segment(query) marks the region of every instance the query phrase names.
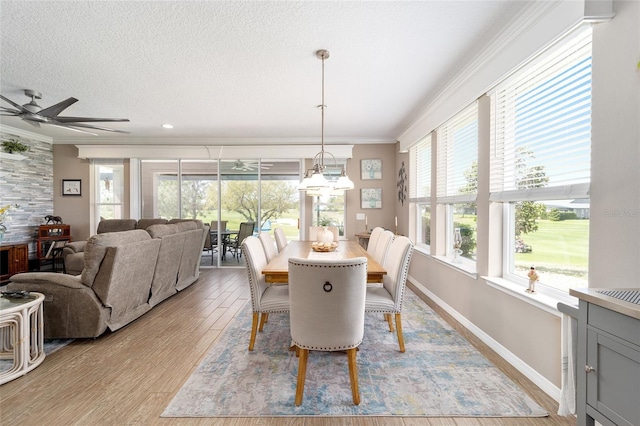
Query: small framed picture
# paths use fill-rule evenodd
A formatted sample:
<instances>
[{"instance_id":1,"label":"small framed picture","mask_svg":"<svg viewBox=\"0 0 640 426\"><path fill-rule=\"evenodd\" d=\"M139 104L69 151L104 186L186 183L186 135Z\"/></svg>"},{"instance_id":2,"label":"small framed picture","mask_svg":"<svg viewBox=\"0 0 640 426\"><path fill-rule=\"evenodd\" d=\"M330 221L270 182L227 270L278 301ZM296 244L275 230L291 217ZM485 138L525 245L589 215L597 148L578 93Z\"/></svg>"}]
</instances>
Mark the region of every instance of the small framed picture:
<instances>
[{"instance_id":1,"label":"small framed picture","mask_svg":"<svg viewBox=\"0 0 640 426\"><path fill-rule=\"evenodd\" d=\"M382 204L381 193L382 192L381 188L376 188L372 189L361 189L361 209L378 209L382 208Z\"/></svg>"},{"instance_id":2,"label":"small framed picture","mask_svg":"<svg viewBox=\"0 0 640 426\"><path fill-rule=\"evenodd\" d=\"M377 180L382 179L382 160L378 159L362 159L361 162L361 180Z\"/></svg>"},{"instance_id":3,"label":"small framed picture","mask_svg":"<svg viewBox=\"0 0 640 426\"><path fill-rule=\"evenodd\" d=\"M62 196L81 196L81 179L62 179Z\"/></svg>"}]
</instances>

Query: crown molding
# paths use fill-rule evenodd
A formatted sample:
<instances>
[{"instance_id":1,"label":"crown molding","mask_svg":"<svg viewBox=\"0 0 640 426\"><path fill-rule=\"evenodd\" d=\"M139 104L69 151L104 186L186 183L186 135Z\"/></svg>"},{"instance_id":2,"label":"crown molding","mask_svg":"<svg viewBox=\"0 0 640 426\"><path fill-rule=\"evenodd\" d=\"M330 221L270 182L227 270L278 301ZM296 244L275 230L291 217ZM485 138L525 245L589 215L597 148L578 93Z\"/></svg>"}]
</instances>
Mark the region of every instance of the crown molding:
<instances>
[{"instance_id":1,"label":"crown molding","mask_svg":"<svg viewBox=\"0 0 640 426\"><path fill-rule=\"evenodd\" d=\"M16 128L0 124L0 132L9 134L27 139L39 141L51 144L53 144L53 139L49 137L36 133L31 132Z\"/></svg>"}]
</instances>

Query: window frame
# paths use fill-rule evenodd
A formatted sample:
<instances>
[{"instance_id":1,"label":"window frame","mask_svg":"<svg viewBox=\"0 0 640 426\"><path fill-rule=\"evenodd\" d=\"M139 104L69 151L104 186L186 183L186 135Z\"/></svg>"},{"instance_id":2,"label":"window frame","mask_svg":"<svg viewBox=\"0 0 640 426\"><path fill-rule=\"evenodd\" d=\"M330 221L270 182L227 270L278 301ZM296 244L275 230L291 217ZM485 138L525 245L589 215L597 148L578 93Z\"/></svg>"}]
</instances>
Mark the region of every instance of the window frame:
<instances>
[{"instance_id":1,"label":"window frame","mask_svg":"<svg viewBox=\"0 0 640 426\"><path fill-rule=\"evenodd\" d=\"M559 175L557 180L548 185L511 189L517 186L517 174L513 174L507 179L496 171L512 170L517 161L509 163L499 157L497 163L491 158L489 202L502 202L502 265L501 278L524 288L528 288L528 279L516 273L515 255L516 243L515 227L516 203L522 201L545 202L552 200L579 199L589 199L590 170L585 183L584 176L575 181L563 180L564 172ZM572 53L591 45L591 30L582 28L571 34L518 70L514 75L522 74L528 78L514 77L520 84L529 84L529 91L533 91L548 84L572 68L583 64L584 58L578 55L572 61L555 68L556 63L563 62ZM495 101L497 93L505 87L514 87L511 78L507 78L493 89L490 94L491 104L491 148L492 156L501 150L509 151L517 156L518 142L514 136L496 141L497 128L513 130L515 135L517 128L516 118L518 111L514 102L512 109L505 110L511 118L506 124L502 123L498 127ZM536 292L559 300L567 300L569 292L544 281L544 274L540 274L541 278L536 284ZM544 67L545 77L539 79L538 60L554 70L551 74ZM566 108L560 109L556 116L560 117L569 116ZM552 146L563 148L563 141L558 141ZM541 113L532 114L530 118L538 120ZM571 134L582 127L571 126ZM568 97L573 107L576 97ZM554 58L553 68L548 64L553 61L548 58ZM571 80L571 86L581 79ZM591 68L590 54L587 59ZM512 146L507 146L504 142L510 142ZM547 162L542 162L542 166L548 166ZM588 276L588 262L585 269ZM563 90L570 85L559 87ZM569 143L571 150L576 148ZM553 179L555 175L551 174L549 178ZM529 78L536 83L531 84ZM589 85L589 100L591 89ZM589 152L591 144L589 137ZM588 116L590 120L590 106Z\"/></svg>"}]
</instances>

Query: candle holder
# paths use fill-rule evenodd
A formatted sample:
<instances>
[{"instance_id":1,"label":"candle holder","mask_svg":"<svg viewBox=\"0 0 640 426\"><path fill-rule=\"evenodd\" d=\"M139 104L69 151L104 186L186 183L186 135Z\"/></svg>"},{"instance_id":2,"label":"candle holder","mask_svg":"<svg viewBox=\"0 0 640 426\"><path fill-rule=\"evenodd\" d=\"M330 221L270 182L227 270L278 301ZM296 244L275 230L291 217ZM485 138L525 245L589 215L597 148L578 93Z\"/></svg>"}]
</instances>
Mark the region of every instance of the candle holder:
<instances>
[{"instance_id":1,"label":"candle holder","mask_svg":"<svg viewBox=\"0 0 640 426\"><path fill-rule=\"evenodd\" d=\"M460 263L460 259L462 252L461 248L462 244L462 239L461 235L460 228L455 228L454 232L453 243L454 252L453 263Z\"/></svg>"}]
</instances>

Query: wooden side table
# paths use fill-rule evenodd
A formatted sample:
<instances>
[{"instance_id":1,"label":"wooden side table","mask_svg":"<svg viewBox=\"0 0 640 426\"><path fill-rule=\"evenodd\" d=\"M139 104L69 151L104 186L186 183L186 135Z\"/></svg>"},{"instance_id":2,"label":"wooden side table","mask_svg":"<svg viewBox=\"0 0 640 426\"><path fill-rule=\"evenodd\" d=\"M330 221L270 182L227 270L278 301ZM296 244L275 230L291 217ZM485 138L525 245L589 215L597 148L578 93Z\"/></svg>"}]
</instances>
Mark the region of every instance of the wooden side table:
<instances>
[{"instance_id":1,"label":"wooden side table","mask_svg":"<svg viewBox=\"0 0 640 426\"><path fill-rule=\"evenodd\" d=\"M25 297L14 297L3 295L0 299L0 356L1 362L12 365L0 371L0 385L24 375L42 363L45 357L44 346L43 307L44 294L33 292Z\"/></svg>"},{"instance_id":2,"label":"wooden side table","mask_svg":"<svg viewBox=\"0 0 640 426\"><path fill-rule=\"evenodd\" d=\"M356 233L355 235L358 239L359 244L366 250L367 248L371 233L369 232L365 232L363 233Z\"/></svg>"}]
</instances>

